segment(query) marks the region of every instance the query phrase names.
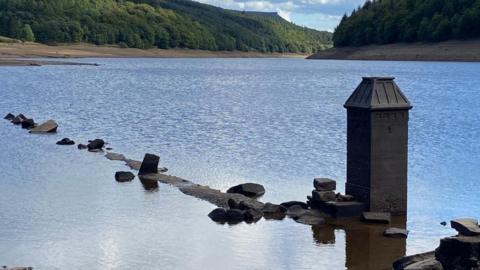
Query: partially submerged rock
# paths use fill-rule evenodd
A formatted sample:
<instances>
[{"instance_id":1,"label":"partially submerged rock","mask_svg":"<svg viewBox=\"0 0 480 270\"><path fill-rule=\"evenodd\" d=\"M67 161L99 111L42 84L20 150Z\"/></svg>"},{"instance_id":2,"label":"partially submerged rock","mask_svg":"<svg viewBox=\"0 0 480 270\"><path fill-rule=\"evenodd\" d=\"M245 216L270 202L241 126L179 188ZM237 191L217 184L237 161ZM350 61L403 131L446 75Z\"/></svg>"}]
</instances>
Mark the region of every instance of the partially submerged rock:
<instances>
[{"instance_id":1,"label":"partially submerged rock","mask_svg":"<svg viewBox=\"0 0 480 270\"><path fill-rule=\"evenodd\" d=\"M263 216L263 212L259 210L255 209L249 209L244 212L244 218L245 222L250 223L254 223L259 221Z\"/></svg>"},{"instance_id":2,"label":"partially submerged rock","mask_svg":"<svg viewBox=\"0 0 480 270\"><path fill-rule=\"evenodd\" d=\"M16 116L10 113L8 113L4 118L5 120L9 120L10 121L14 119L15 117Z\"/></svg>"},{"instance_id":3,"label":"partially submerged rock","mask_svg":"<svg viewBox=\"0 0 480 270\"><path fill-rule=\"evenodd\" d=\"M249 197L255 198L264 195L265 191L264 187L262 185L254 183L245 183L229 188L226 193L238 193L246 196Z\"/></svg>"},{"instance_id":4,"label":"partially submerged rock","mask_svg":"<svg viewBox=\"0 0 480 270\"><path fill-rule=\"evenodd\" d=\"M147 153L144 157L143 161L141 164L138 175L153 174L157 174L158 172L158 165L160 161L160 157L156 155Z\"/></svg>"},{"instance_id":5,"label":"partially submerged rock","mask_svg":"<svg viewBox=\"0 0 480 270\"><path fill-rule=\"evenodd\" d=\"M122 154L114 153L110 152L106 154L105 157L110 160L122 161L126 160L125 156Z\"/></svg>"},{"instance_id":6,"label":"partially submerged rock","mask_svg":"<svg viewBox=\"0 0 480 270\"><path fill-rule=\"evenodd\" d=\"M239 209L228 209L226 212L227 222L233 224L239 223L243 221L244 219L244 211L243 211Z\"/></svg>"},{"instance_id":7,"label":"partially submerged rock","mask_svg":"<svg viewBox=\"0 0 480 270\"><path fill-rule=\"evenodd\" d=\"M279 220L283 219L286 215L287 209L284 207L280 205L269 203L265 203L262 209L261 209L266 219L274 219Z\"/></svg>"},{"instance_id":8,"label":"partially submerged rock","mask_svg":"<svg viewBox=\"0 0 480 270\"><path fill-rule=\"evenodd\" d=\"M54 133L57 131L58 125L54 120L49 120L35 127L30 130L30 133Z\"/></svg>"},{"instance_id":9,"label":"partially submerged rock","mask_svg":"<svg viewBox=\"0 0 480 270\"><path fill-rule=\"evenodd\" d=\"M86 149L88 148L88 146L84 144L78 144L77 147L79 150Z\"/></svg>"},{"instance_id":10,"label":"partially submerged rock","mask_svg":"<svg viewBox=\"0 0 480 270\"><path fill-rule=\"evenodd\" d=\"M75 143L74 141L68 138L64 138L61 140L56 142L57 145L74 145Z\"/></svg>"},{"instance_id":11,"label":"partially submerged rock","mask_svg":"<svg viewBox=\"0 0 480 270\"><path fill-rule=\"evenodd\" d=\"M362 215L362 220L365 222L370 223L389 224L391 221L391 215L390 213L378 212L364 212Z\"/></svg>"},{"instance_id":12,"label":"partially submerged rock","mask_svg":"<svg viewBox=\"0 0 480 270\"><path fill-rule=\"evenodd\" d=\"M228 220L227 219L226 210L223 208L216 208L208 214L208 217L215 222L224 223Z\"/></svg>"},{"instance_id":13,"label":"partially submerged rock","mask_svg":"<svg viewBox=\"0 0 480 270\"><path fill-rule=\"evenodd\" d=\"M460 235L469 236L473 236L480 235L480 228L476 219L466 218L463 218L459 219L455 219L451 221L451 227L457 231Z\"/></svg>"},{"instance_id":14,"label":"partially submerged rock","mask_svg":"<svg viewBox=\"0 0 480 270\"><path fill-rule=\"evenodd\" d=\"M293 218L297 223L301 223L302 224L316 226L325 224L325 219L322 213L314 210L307 210L302 214L298 216Z\"/></svg>"},{"instance_id":15,"label":"partially submerged rock","mask_svg":"<svg viewBox=\"0 0 480 270\"><path fill-rule=\"evenodd\" d=\"M27 119L23 114L20 114L16 116L11 120L12 123L16 125L20 125L23 121Z\"/></svg>"},{"instance_id":16,"label":"partially submerged rock","mask_svg":"<svg viewBox=\"0 0 480 270\"><path fill-rule=\"evenodd\" d=\"M35 123L33 119L26 119L21 122L21 127L24 129L30 129L34 127L35 125Z\"/></svg>"},{"instance_id":17,"label":"partially submerged rock","mask_svg":"<svg viewBox=\"0 0 480 270\"><path fill-rule=\"evenodd\" d=\"M122 171L119 171L115 173L115 178L117 182L127 182L132 181L135 177L134 173Z\"/></svg>"},{"instance_id":18,"label":"partially submerged rock","mask_svg":"<svg viewBox=\"0 0 480 270\"><path fill-rule=\"evenodd\" d=\"M361 202L354 201L348 202L330 201L320 204L313 204L314 207L319 209L326 213L335 218L345 218L360 217L365 210L365 205Z\"/></svg>"},{"instance_id":19,"label":"partially submerged rock","mask_svg":"<svg viewBox=\"0 0 480 270\"><path fill-rule=\"evenodd\" d=\"M104 140L100 139L96 139L92 141L87 145L89 151L100 150L104 147L105 143Z\"/></svg>"},{"instance_id":20,"label":"partially submerged rock","mask_svg":"<svg viewBox=\"0 0 480 270\"><path fill-rule=\"evenodd\" d=\"M312 193L312 200L318 202L324 202L335 201L336 196L334 192L332 191L321 191L313 190Z\"/></svg>"},{"instance_id":21,"label":"partially submerged rock","mask_svg":"<svg viewBox=\"0 0 480 270\"><path fill-rule=\"evenodd\" d=\"M458 235L460 236L449 237L445 238L440 241L440 245L437 249L435 253L436 259L441 262L445 269L479 269L480 265L480 236L468 236Z\"/></svg>"},{"instance_id":22,"label":"partially submerged rock","mask_svg":"<svg viewBox=\"0 0 480 270\"><path fill-rule=\"evenodd\" d=\"M289 201L287 202L286 202L279 204L287 208L297 205L304 209L308 209L308 207L307 203L299 201Z\"/></svg>"},{"instance_id":23,"label":"partially submerged rock","mask_svg":"<svg viewBox=\"0 0 480 270\"><path fill-rule=\"evenodd\" d=\"M407 238L408 236L408 230L400 228L387 228L389 229L385 230L383 235L386 237L393 238Z\"/></svg>"},{"instance_id":24,"label":"partially submerged rock","mask_svg":"<svg viewBox=\"0 0 480 270\"><path fill-rule=\"evenodd\" d=\"M332 191L336 190L336 181L328 178L315 178L313 183L316 190L319 191Z\"/></svg>"}]
</instances>

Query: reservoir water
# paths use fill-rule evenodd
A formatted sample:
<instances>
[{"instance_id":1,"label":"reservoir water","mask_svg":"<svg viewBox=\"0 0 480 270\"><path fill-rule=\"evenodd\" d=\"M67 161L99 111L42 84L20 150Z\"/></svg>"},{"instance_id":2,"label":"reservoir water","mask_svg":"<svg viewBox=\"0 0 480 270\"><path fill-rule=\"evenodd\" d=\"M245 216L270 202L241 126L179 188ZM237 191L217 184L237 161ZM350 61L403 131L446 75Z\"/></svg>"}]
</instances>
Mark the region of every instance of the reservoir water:
<instances>
[{"instance_id":1,"label":"reservoir water","mask_svg":"<svg viewBox=\"0 0 480 270\"><path fill-rule=\"evenodd\" d=\"M31 134L3 120L0 124L0 265L23 265L43 269L388 269L396 257L436 249L440 238L456 233L439 223L458 217L480 218L480 142L480 63L352 61L310 61L299 59L83 59L79 61L100 63L100 66L0 67L0 113L23 113L39 122L52 118L61 124L57 134L43 136ZM408 240L382 238L382 226L326 226L314 228L296 223L289 219L228 226L215 224L206 216L215 206L183 194L175 188L162 184L157 192L145 191L138 180L124 184L115 183L114 172L129 169L122 163L106 160L102 154L79 151L74 147L54 145L64 136L83 143L90 139L103 138L116 151L139 161L146 152L161 155L161 165L170 168L168 173L222 190L245 181L263 184L268 192L260 200L278 203L291 200L305 200L311 191L313 177L329 177L337 180L340 191L344 192L346 148L346 112L342 105L360 81L362 76L392 76L414 106L410 118L408 214L406 225L410 232Z\"/></svg>"}]
</instances>

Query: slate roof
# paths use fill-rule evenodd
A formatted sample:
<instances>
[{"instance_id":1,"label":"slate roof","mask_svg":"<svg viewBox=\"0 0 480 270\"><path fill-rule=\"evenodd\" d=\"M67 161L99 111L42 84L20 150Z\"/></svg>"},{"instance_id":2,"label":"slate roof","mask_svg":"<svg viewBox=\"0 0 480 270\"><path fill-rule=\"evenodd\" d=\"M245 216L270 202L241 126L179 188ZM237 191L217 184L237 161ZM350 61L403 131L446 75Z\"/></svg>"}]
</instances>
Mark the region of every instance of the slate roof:
<instances>
[{"instance_id":1,"label":"slate roof","mask_svg":"<svg viewBox=\"0 0 480 270\"><path fill-rule=\"evenodd\" d=\"M354 108L372 110L381 110L404 109L412 109L412 106L409 101L396 84L393 77L364 77L360 84L348 99L344 105L345 108Z\"/></svg>"}]
</instances>

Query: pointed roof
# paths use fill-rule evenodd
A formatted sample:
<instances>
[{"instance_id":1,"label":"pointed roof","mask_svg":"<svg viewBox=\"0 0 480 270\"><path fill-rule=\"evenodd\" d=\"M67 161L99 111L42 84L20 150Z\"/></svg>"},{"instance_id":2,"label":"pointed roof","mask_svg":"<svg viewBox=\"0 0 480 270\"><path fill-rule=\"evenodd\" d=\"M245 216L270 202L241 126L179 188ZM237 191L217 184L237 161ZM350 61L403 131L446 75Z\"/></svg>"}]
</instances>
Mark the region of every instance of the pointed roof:
<instances>
[{"instance_id":1,"label":"pointed roof","mask_svg":"<svg viewBox=\"0 0 480 270\"><path fill-rule=\"evenodd\" d=\"M345 108L354 108L370 110L381 110L404 109L411 109L412 107L409 101L396 84L393 77L364 77L360 84L348 99L344 105Z\"/></svg>"}]
</instances>

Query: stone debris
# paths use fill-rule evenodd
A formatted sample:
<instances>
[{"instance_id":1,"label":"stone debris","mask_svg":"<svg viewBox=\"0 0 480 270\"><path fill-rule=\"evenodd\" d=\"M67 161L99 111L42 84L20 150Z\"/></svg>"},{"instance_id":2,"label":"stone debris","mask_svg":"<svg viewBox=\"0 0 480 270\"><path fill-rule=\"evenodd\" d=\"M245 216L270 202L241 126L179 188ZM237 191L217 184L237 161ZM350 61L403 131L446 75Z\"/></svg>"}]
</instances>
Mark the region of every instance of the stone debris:
<instances>
[{"instance_id":1,"label":"stone debris","mask_svg":"<svg viewBox=\"0 0 480 270\"><path fill-rule=\"evenodd\" d=\"M21 127L24 129L30 129L34 127L35 127L35 123L33 119L26 119L21 122Z\"/></svg>"},{"instance_id":2,"label":"stone debris","mask_svg":"<svg viewBox=\"0 0 480 270\"><path fill-rule=\"evenodd\" d=\"M320 191L332 191L336 190L336 181L328 178L315 178L313 183L314 185L315 190Z\"/></svg>"},{"instance_id":3,"label":"stone debris","mask_svg":"<svg viewBox=\"0 0 480 270\"><path fill-rule=\"evenodd\" d=\"M115 178L117 182L127 182L132 181L135 177L134 173L122 171L119 171L115 173Z\"/></svg>"},{"instance_id":4,"label":"stone debris","mask_svg":"<svg viewBox=\"0 0 480 270\"><path fill-rule=\"evenodd\" d=\"M10 113L8 113L4 118L5 120L12 121L15 117L16 116Z\"/></svg>"},{"instance_id":5,"label":"stone debris","mask_svg":"<svg viewBox=\"0 0 480 270\"><path fill-rule=\"evenodd\" d=\"M32 133L54 133L57 131L58 125L54 120L49 120L33 128L28 132Z\"/></svg>"},{"instance_id":6,"label":"stone debris","mask_svg":"<svg viewBox=\"0 0 480 270\"><path fill-rule=\"evenodd\" d=\"M265 189L262 185L254 183L245 183L229 188L226 193L237 193L253 198L257 198L265 194Z\"/></svg>"},{"instance_id":7,"label":"stone debris","mask_svg":"<svg viewBox=\"0 0 480 270\"><path fill-rule=\"evenodd\" d=\"M16 125L20 125L23 121L27 119L27 117L26 117L22 114L20 114L16 116L11 120L12 123Z\"/></svg>"},{"instance_id":8,"label":"stone debris","mask_svg":"<svg viewBox=\"0 0 480 270\"><path fill-rule=\"evenodd\" d=\"M68 138L64 138L61 140L56 142L57 145L74 145L75 143L74 141Z\"/></svg>"},{"instance_id":9,"label":"stone debris","mask_svg":"<svg viewBox=\"0 0 480 270\"><path fill-rule=\"evenodd\" d=\"M105 144L104 140L100 139L97 139L90 141L87 147L89 151L94 152L97 150L102 150Z\"/></svg>"}]
</instances>

